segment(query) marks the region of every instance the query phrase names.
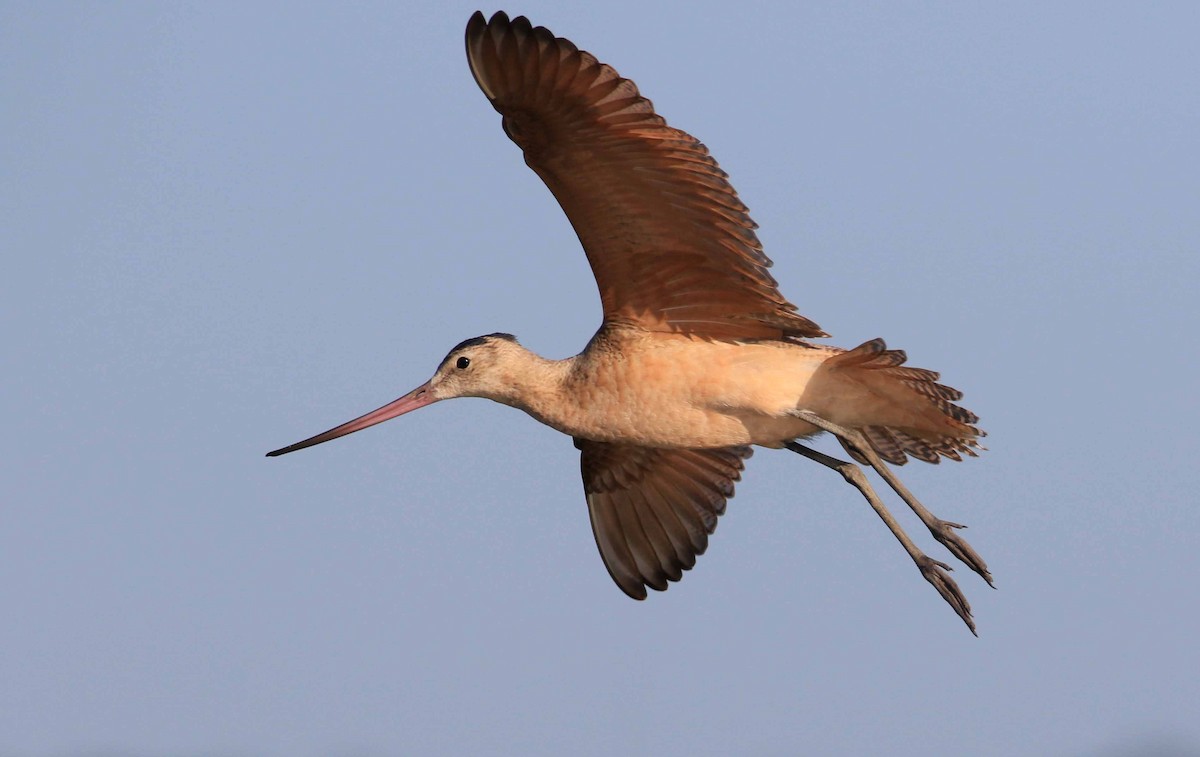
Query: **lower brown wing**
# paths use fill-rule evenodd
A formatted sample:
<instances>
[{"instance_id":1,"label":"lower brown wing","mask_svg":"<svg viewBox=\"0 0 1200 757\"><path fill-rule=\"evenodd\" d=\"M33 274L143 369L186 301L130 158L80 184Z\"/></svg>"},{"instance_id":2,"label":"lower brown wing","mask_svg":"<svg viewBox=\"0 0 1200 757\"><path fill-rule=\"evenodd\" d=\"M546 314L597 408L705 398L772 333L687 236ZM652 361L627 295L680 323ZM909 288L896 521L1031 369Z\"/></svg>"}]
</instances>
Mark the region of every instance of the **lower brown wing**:
<instances>
[{"instance_id":1,"label":"lower brown wing","mask_svg":"<svg viewBox=\"0 0 1200 757\"><path fill-rule=\"evenodd\" d=\"M575 446L581 450L581 471L596 543L608 571L619 587L633 599L645 599L647 586L663 592L670 581L680 581L683 571L693 568L697 556L703 553L729 498L752 450L748 445L716 449L661 449L596 442L575 438Z\"/></svg>"}]
</instances>

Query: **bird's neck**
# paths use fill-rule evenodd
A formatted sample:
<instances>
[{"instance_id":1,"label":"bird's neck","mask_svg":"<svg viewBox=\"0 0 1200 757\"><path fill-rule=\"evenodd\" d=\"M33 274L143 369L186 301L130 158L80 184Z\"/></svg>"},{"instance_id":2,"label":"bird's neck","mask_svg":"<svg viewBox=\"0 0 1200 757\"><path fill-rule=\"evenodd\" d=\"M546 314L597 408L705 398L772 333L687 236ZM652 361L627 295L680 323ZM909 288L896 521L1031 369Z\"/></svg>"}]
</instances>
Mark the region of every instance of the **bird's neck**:
<instances>
[{"instance_id":1,"label":"bird's neck","mask_svg":"<svg viewBox=\"0 0 1200 757\"><path fill-rule=\"evenodd\" d=\"M567 387L572 368L577 357L560 360L549 360L529 351L518 370L514 370L503 377L504 390L502 394L491 399L524 411L539 421L569 434L570 419L574 412L572 397Z\"/></svg>"}]
</instances>

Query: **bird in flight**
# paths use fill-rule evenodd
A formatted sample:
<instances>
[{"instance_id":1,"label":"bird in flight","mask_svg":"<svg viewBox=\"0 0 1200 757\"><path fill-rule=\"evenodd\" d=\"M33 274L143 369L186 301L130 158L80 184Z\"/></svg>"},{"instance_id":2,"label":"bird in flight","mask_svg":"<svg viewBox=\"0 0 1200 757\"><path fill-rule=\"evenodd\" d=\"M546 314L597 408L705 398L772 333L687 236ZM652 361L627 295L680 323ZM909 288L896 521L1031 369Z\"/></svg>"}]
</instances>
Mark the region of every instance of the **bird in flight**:
<instances>
[{"instance_id":1,"label":"bird in flight","mask_svg":"<svg viewBox=\"0 0 1200 757\"><path fill-rule=\"evenodd\" d=\"M503 332L467 339L450 350L427 383L371 413L268 455L278 456L334 439L445 399L480 396L523 410L539 421L572 437L581 454L581 472L595 540L612 579L635 600L680 579L703 553L754 445L790 450L836 471L857 488L903 546L923 576L975 634L970 604L948 571L951 567L922 553L877 496L859 464L872 467L956 558L992 584L986 564L960 534L961 525L938 518L923 506L888 468L913 458L929 463L975 455L982 435L975 414L955 404L962 393L938 382L938 372L906 366L906 354L875 339L848 350L811 341L829 336L781 295L746 207L702 142L667 124L633 83L577 46L520 16L473 14L466 28L466 54L474 79L502 119L502 127L561 206L579 237L599 287L603 322L579 355L561 360L543 359ZM854 462L833 458L800 442L825 432L834 436Z\"/></svg>"}]
</instances>

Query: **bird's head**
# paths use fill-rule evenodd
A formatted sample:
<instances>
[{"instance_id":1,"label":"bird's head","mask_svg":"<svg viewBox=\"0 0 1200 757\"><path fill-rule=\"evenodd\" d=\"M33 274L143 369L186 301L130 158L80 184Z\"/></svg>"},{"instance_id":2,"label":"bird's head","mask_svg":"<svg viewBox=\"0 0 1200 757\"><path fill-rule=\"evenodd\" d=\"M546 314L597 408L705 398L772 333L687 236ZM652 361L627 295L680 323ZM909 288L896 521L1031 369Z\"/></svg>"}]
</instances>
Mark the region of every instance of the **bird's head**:
<instances>
[{"instance_id":1,"label":"bird's head","mask_svg":"<svg viewBox=\"0 0 1200 757\"><path fill-rule=\"evenodd\" d=\"M482 397L510 404L514 397L514 379L522 364L528 361L532 353L522 347L511 334L495 333L463 341L454 347L441 362L430 380L403 396L372 412L298 443L270 452L267 456L277 456L325 442L366 428L441 400L459 397Z\"/></svg>"},{"instance_id":2,"label":"bird's head","mask_svg":"<svg viewBox=\"0 0 1200 757\"><path fill-rule=\"evenodd\" d=\"M494 333L462 341L449 351L426 386L434 401L459 397L479 397L505 402L511 398L514 385L514 375L528 359L530 354L511 334Z\"/></svg>"}]
</instances>

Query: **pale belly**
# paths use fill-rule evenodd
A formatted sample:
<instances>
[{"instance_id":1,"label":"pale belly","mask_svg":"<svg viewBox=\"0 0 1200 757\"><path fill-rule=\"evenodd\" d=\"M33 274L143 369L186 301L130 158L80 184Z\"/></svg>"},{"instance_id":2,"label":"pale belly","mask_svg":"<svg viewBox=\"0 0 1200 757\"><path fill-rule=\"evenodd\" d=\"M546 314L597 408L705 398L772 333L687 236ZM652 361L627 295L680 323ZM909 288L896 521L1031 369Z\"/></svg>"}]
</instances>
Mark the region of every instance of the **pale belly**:
<instances>
[{"instance_id":1,"label":"pale belly","mask_svg":"<svg viewBox=\"0 0 1200 757\"><path fill-rule=\"evenodd\" d=\"M806 394L811 394L819 367L835 351L775 343L735 344L675 338L652 340L636 349L623 349L619 360L591 365L585 380L576 383L573 412L538 419L570 435L597 441L659 447L707 448L751 444L777 448L789 440L816 434L819 429L788 414L803 405Z\"/></svg>"}]
</instances>

